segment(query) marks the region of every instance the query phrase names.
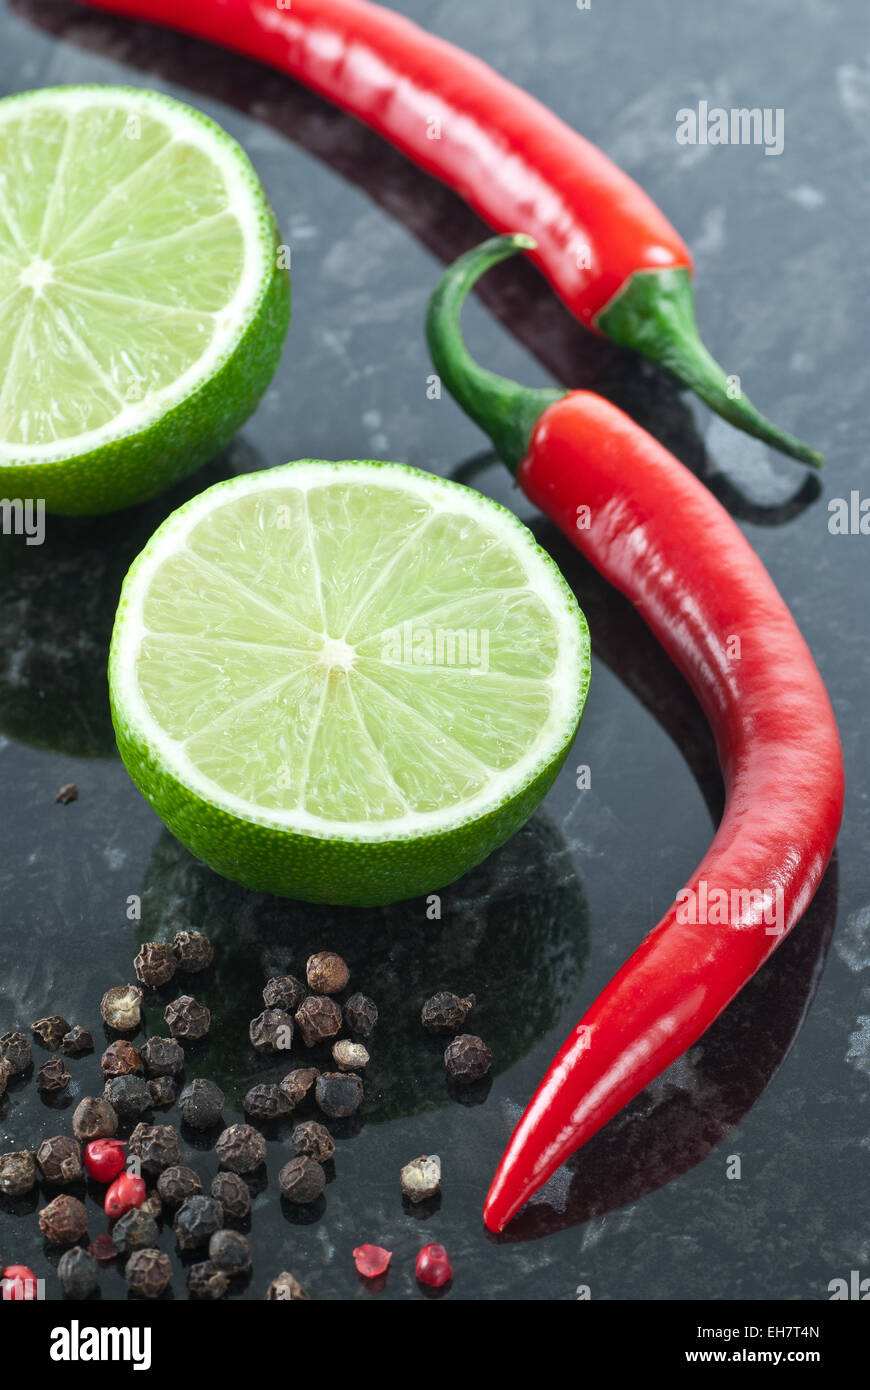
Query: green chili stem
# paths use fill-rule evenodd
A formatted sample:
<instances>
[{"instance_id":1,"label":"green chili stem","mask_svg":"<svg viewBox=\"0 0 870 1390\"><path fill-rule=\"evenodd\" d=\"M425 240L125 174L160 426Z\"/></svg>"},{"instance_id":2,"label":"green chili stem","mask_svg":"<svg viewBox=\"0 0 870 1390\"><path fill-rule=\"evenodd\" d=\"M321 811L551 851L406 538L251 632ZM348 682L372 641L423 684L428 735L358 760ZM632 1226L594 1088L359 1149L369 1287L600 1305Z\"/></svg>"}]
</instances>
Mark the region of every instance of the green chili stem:
<instances>
[{"instance_id":1,"label":"green chili stem","mask_svg":"<svg viewBox=\"0 0 870 1390\"><path fill-rule=\"evenodd\" d=\"M568 392L549 388L530 389L481 367L470 355L462 337L460 325L461 310L467 294L483 273L494 265L521 250L533 249L536 244L532 238L522 234L492 238L461 256L446 272L430 299L427 313L426 334L431 356L438 375L462 408L489 436L501 458L513 473L527 453L531 433L540 416L549 405L562 398Z\"/></svg>"},{"instance_id":2,"label":"green chili stem","mask_svg":"<svg viewBox=\"0 0 870 1390\"><path fill-rule=\"evenodd\" d=\"M667 368L698 395L713 411L740 429L807 465L820 469L825 461L817 451L767 421L743 394L738 381L728 375L709 353L700 338L695 321L693 291L688 271L684 268L656 271L637 271L597 317L594 324L611 340L634 349Z\"/></svg>"}]
</instances>

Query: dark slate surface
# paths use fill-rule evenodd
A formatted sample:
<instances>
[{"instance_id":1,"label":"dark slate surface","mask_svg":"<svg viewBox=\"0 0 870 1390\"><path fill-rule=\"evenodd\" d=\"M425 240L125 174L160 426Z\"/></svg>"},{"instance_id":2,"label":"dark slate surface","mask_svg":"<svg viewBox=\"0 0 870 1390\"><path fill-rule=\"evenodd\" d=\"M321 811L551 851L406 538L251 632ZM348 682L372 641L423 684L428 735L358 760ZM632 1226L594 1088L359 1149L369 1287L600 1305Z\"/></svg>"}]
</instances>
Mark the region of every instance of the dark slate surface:
<instances>
[{"instance_id":1,"label":"dark slate surface","mask_svg":"<svg viewBox=\"0 0 870 1390\"><path fill-rule=\"evenodd\" d=\"M827 502L869 488L864 415L867 389L866 250L870 87L864 0L695 2L685 17L660 0L591 5L404 0L400 8L481 55L544 99L636 176L681 230L697 255L700 323L709 346L771 418L822 448L829 462L821 481L723 425L656 370L583 334L528 267L494 273L466 322L475 351L492 367L534 383L553 379L600 390L628 409L710 484L740 522L787 598L828 682L847 746L848 810L836 860L806 921L709 1034L569 1165L501 1243L485 1236L479 1210L496 1158L550 1056L587 1004L666 907L705 849L722 798L712 746L696 704L638 621L515 492L478 433L449 400L427 401L422 315L441 263L480 238L481 228L460 204L353 123L281 77L208 47L56 3L14 0L0 11L0 88L5 92L71 81L155 86L199 105L242 141L262 176L293 254L294 320L282 366L264 402L227 455L199 474L193 486L300 456L393 458L468 480L515 507L563 565L591 622L595 651L592 691L575 751L532 825L477 873L444 893L443 922L427 923L420 901L373 913L314 909L250 894L201 869L162 829L114 756L103 665L117 592L127 563L178 497L93 523L50 520L43 548L1 538L0 763L5 804L0 869L0 1031L56 1010L100 1033L97 1003L106 986L128 979L137 942L174 923L204 926L218 941L218 968L195 988L217 1016L211 1043L186 1071L220 1079L234 1120L246 1087L274 1071L247 1048L244 1030L268 973L301 967L312 949L339 948L382 1009L364 1118L341 1134L323 1206L301 1216L281 1208L275 1176L287 1153L286 1126L269 1138L268 1181L254 1201L254 1276L233 1296L260 1299L270 1277L289 1267L317 1298L369 1298L353 1269L351 1248L364 1240L392 1247L395 1259L382 1298L420 1297L411 1270L424 1240L442 1240L454 1261L453 1299L569 1299L586 1283L596 1299L826 1299L828 1282L870 1262L865 1207L870 1149L870 933L866 601L870 537L830 535ZM437 1052L420 1039L414 1011L429 990L454 985L480 995L477 1025L497 1053L492 1089L465 1106L448 1097ZM678 146L675 112L698 103L784 108L785 149L775 158L754 147ZM99 1053L70 1063L75 1085L59 1107L41 1101L32 1079L0 1101L0 1145L20 1148L67 1128L76 1098L99 1085ZM56 1298L55 1260L37 1233L34 1200L0 1208L0 1260L30 1263ZM444 1199L435 1211L403 1210L397 1170L414 1155L436 1151L444 1160ZM55 805L56 788L73 780L81 791L76 804ZM126 1296L117 1271L103 1277L103 1299ZM577 791L573 768L590 764L592 789ZM128 896L142 895L142 923L126 919ZM209 1179L216 1159L184 1143ZM90 1202L92 1236L106 1227L99 1206ZM741 1156L742 1178L726 1178L730 1156ZM161 1008L151 1008L148 1028L161 1031ZM179 1265L172 1296L187 1294Z\"/></svg>"}]
</instances>

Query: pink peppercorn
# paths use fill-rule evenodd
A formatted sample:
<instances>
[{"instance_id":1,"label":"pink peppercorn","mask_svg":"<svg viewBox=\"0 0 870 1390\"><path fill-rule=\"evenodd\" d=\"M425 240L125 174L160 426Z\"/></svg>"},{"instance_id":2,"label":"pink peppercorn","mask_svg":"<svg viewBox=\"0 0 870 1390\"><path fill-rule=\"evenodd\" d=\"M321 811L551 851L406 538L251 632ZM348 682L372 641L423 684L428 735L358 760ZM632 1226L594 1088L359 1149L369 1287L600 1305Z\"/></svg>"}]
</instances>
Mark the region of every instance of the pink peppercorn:
<instances>
[{"instance_id":1,"label":"pink peppercorn","mask_svg":"<svg viewBox=\"0 0 870 1390\"><path fill-rule=\"evenodd\" d=\"M453 1276L453 1271L446 1250L442 1245L433 1243L422 1248L418 1253L415 1266L415 1271L418 1281L424 1284L435 1288L439 1288L446 1284Z\"/></svg>"},{"instance_id":2,"label":"pink peppercorn","mask_svg":"<svg viewBox=\"0 0 870 1390\"><path fill-rule=\"evenodd\" d=\"M392 1257L392 1252L372 1244L364 1244L354 1249L353 1254L355 1265L358 1272L368 1278L376 1278L387 1271Z\"/></svg>"},{"instance_id":3,"label":"pink peppercorn","mask_svg":"<svg viewBox=\"0 0 870 1390\"><path fill-rule=\"evenodd\" d=\"M125 1172L115 1179L107 1191L104 1205L106 1213L111 1219L117 1219L128 1211L141 1205L145 1199L146 1189L144 1179L133 1174Z\"/></svg>"},{"instance_id":4,"label":"pink peppercorn","mask_svg":"<svg viewBox=\"0 0 870 1390\"><path fill-rule=\"evenodd\" d=\"M0 1272L0 1289L3 1301L31 1301L37 1298L37 1277L28 1267L17 1265L12 1265L4 1268Z\"/></svg>"},{"instance_id":5,"label":"pink peppercorn","mask_svg":"<svg viewBox=\"0 0 870 1390\"><path fill-rule=\"evenodd\" d=\"M125 1141L108 1138L101 1138L92 1141L86 1145L83 1160L85 1169L90 1177L101 1183L110 1183L123 1172L126 1160L124 1151Z\"/></svg>"}]
</instances>

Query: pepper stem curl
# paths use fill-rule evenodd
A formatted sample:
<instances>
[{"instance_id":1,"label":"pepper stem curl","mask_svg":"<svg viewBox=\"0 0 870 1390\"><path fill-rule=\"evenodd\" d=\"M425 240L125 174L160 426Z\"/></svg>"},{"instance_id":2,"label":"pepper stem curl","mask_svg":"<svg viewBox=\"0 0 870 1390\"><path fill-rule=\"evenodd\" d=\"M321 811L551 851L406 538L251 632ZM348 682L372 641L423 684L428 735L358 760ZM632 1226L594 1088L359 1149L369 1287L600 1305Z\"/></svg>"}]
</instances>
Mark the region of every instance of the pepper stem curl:
<instances>
[{"instance_id":1,"label":"pepper stem curl","mask_svg":"<svg viewBox=\"0 0 870 1390\"><path fill-rule=\"evenodd\" d=\"M526 454L533 429L543 410L569 393L551 388L528 388L483 368L470 355L461 334L460 321L462 306L469 291L487 269L520 251L534 249L536 242L524 233L492 238L461 256L449 267L430 299L426 319L426 335L431 356L438 375L462 408L490 437L499 455L513 474Z\"/></svg>"}]
</instances>

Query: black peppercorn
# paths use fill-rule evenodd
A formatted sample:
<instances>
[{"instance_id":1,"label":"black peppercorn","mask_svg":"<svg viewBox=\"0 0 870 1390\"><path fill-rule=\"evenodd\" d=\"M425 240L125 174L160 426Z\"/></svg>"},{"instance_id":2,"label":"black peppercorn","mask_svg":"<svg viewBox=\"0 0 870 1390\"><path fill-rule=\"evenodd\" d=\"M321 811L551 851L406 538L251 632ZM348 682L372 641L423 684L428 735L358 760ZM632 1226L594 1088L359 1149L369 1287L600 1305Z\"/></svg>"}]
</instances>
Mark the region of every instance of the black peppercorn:
<instances>
[{"instance_id":1,"label":"black peppercorn","mask_svg":"<svg viewBox=\"0 0 870 1390\"><path fill-rule=\"evenodd\" d=\"M65 1055L78 1055L95 1050L92 1034L79 1025L75 1025L65 1034L61 1041L60 1048Z\"/></svg>"},{"instance_id":2,"label":"black peppercorn","mask_svg":"<svg viewBox=\"0 0 870 1390\"><path fill-rule=\"evenodd\" d=\"M200 932L183 930L176 933L173 940L173 950L178 963L178 969L191 974L198 973L212 964L214 949L210 939Z\"/></svg>"},{"instance_id":3,"label":"black peppercorn","mask_svg":"<svg viewBox=\"0 0 870 1390\"><path fill-rule=\"evenodd\" d=\"M36 1073L36 1086L42 1091L48 1094L60 1093L68 1087L72 1078L66 1063L59 1057L53 1057L42 1065Z\"/></svg>"},{"instance_id":4,"label":"black peppercorn","mask_svg":"<svg viewBox=\"0 0 870 1390\"><path fill-rule=\"evenodd\" d=\"M39 1214L39 1225L44 1238L53 1244L72 1245L78 1242L87 1233L88 1215L85 1205L79 1199L67 1194L61 1194L52 1200Z\"/></svg>"},{"instance_id":5,"label":"black peppercorn","mask_svg":"<svg viewBox=\"0 0 870 1390\"><path fill-rule=\"evenodd\" d=\"M334 1044L332 1051L333 1059L341 1071L350 1071L363 1069L368 1065L370 1058L368 1051L363 1044L342 1039Z\"/></svg>"},{"instance_id":6,"label":"black peppercorn","mask_svg":"<svg viewBox=\"0 0 870 1390\"><path fill-rule=\"evenodd\" d=\"M309 988L317 994L327 995L337 993L345 988L349 979L349 969L345 961L334 952L320 951L309 957L306 968L306 975Z\"/></svg>"},{"instance_id":7,"label":"black peppercorn","mask_svg":"<svg viewBox=\"0 0 870 1390\"><path fill-rule=\"evenodd\" d=\"M173 1228L180 1248L184 1251L195 1249L207 1243L213 1234L223 1226L223 1215L221 1205L215 1199L200 1194L196 1194L186 1199L177 1212Z\"/></svg>"},{"instance_id":8,"label":"black peppercorn","mask_svg":"<svg viewBox=\"0 0 870 1390\"><path fill-rule=\"evenodd\" d=\"M289 1160L280 1170L278 1176L279 1187L283 1197L295 1204L309 1204L317 1200L325 1189L325 1174L320 1164L305 1154Z\"/></svg>"},{"instance_id":9,"label":"black peppercorn","mask_svg":"<svg viewBox=\"0 0 870 1390\"><path fill-rule=\"evenodd\" d=\"M334 1037L339 1031L342 1025L342 1012L340 1006L330 997L323 995L309 995L301 1004L295 1016L295 1021L299 1028L306 1046L310 1047Z\"/></svg>"},{"instance_id":10,"label":"black peppercorn","mask_svg":"<svg viewBox=\"0 0 870 1390\"><path fill-rule=\"evenodd\" d=\"M78 798L78 789L75 783L69 783L60 787L55 798L56 803L66 805L76 801Z\"/></svg>"},{"instance_id":11,"label":"black peppercorn","mask_svg":"<svg viewBox=\"0 0 870 1390\"><path fill-rule=\"evenodd\" d=\"M99 1281L99 1266L93 1255L87 1249L77 1246L64 1252L58 1264L58 1274L64 1296L71 1299L84 1300L97 1289Z\"/></svg>"},{"instance_id":12,"label":"black peppercorn","mask_svg":"<svg viewBox=\"0 0 870 1390\"><path fill-rule=\"evenodd\" d=\"M113 1137L118 1127L118 1115L112 1104L104 1098L84 1097L77 1106L73 1114L72 1121L73 1131L77 1139L86 1143L96 1139Z\"/></svg>"},{"instance_id":13,"label":"black peppercorn","mask_svg":"<svg viewBox=\"0 0 870 1390\"><path fill-rule=\"evenodd\" d=\"M451 992L440 992L431 997L424 1003L421 1014L421 1021L428 1032L446 1034L455 1033L461 1028L469 1011L474 1007L476 1000L473 994L463 998Z\"/></svg>"},{"instance_id":14,"label":"black peppercorn","mask_svg":"<svg viewBox=\"0 0 870 1390\"><path fill-rule=\"evenodd\" d=\"M147 1080L147 1085L153 1108L165 1108L175 1103L177 1092L177 1085L171 1076L165 1075Z\"/></svg>"},{"instance_id":15,"label":"black peppercorn","mask_svg":"<svg viewBox=\"0 0 870 1390\"><path fill-rule=\"evenodd\" d=\"M209 1259L192 1265L188 1274L188 1289L192 1298L214 1300L221 1298L227 1291L229 1284L229 1276Z\"/></svg>"},{"instance_id":16,"label":"black peppercorn","mask_svg":"<svg viewBox=\"0 0 870 1390\"><path fill-rule=\"evenodd\" d=\"M244 1111L255 1119L268 1120L279 1118L289 1113L292 1108L290 1099L278 1084L258 1084L249 1089L244 1098Z\"/></svg>"},{"instance_id":17,"label":"black peppercorn","mask_svg":"<svg viewBox=\"0 0 870 1390\"><path fill-rule=\"evenodd\" d=\"M268 981L262 992L264 1004L269 1008L278 1008L293 1015L306 995L306 989L298 979L291 975L273 977Z\"/></svg>"},{"instance_id":18,"label":"black peppercorn","mask_svg":"<svg viewBox=\"0 0 870 1390\"><path fill-rule=\"evenodd\" d=\"M0 1194L7 1197L17 1197L27 1194L35 1186L38 1175L35 1157L30 1151L17 1151L0 1155Z\"/></svg>"},{"instance_id":19,"label":"black peppercorn","mask_svg":"<svg viewBox=\"0 0 870 1390\"><path fill-rule=\"evenodd\" d=\"M19 1075L26 1071L32 1060L32 1053L30 1043L25 1034L15 1031L11 1031L0 1036L0 1056L7 1062L13 1075Z\"/></svg>"},{"instance_id":20,"label":"black peppercorn","mask_svg":"<svg viewBox=\"0 0 870 1390\"><path fill-rule=\"evenodd\" d=\"M178 1135L173 1125L150 1125L140 1122L133 1131L128 1142L128 1155L139 1158L142 1170L149 1173L158 1173L169 1167L181 1164Z\"/></svg>"},{"instance_id":21,"label":"black peppercorn","mask_svg":"<svg viewBox=\"0 0 870 1390\"><path fill-rule=\"evenodd\" d=\"M145 1079L134 1075L121 1075L112 1077L107 1081L104 1090L104 1098L112 1105L120 1119L126 1121L135 1120L151 1107L151 1098Z\"/></svg>"},{"instance_id":22,"label":"black peppercorn","mask_svg":"<svg viewBox=\"0 0 870 1390\"><path fill-rule=\"evenodd\" d=\"M149 1299L158 1298L166 1289L171 1281L172 1265L168 1255L154 1248L135 1250L129 1257L125 1271L125 1278L128 1286L132 1292Z\"/></svg>"},{"instance_id":23,"label":"black peppercorn","mask_svg":"<svg viewBox=\"0 0 870 1390\"><path fill-rule=\"evenodd\" d=\"M176 1164L165 1169L157 1179L157 1189L162 1201L169 1206L178 1206L193 1195L201 1195L203 1191L202 1184L196 1172L188 1167Z\"/></svg>"},{"instance_id":24,"label":"black peppercorn","mask_svg":"<svg viewBox=\"0 0 870 1390\"><path fill-rule=\"evenodd\" d=\"M162 1216L163 1204L158 1191L153 1189L137 1209L152 1216L156 1220Z\"/></svg>"},{"instance_id":25,"label":"black peppercorn","mask_svg":"<svg viewBox=\"0 0 870 1390\"><path fill-rule=\"evenodd\" d=\"M153 1036L140 1048L140 1054L147 1077L156 1077L176 1074L184 1068L185 1056L182 1046L175 1039Z\"/></svg>"},{"instance_id":26,"label":"black peppercorn","mask_svg":"<svg viewBox=\"0 0 870 1390\"><path fill-rule=\"evenodd\" d=\"M270 1282L263 1301L310 1301L310 1296L301 1284L289 1272L283 1271Z\"/></svg>"},{"instance_id":27,"label":"black peppercorn","mask_svg":"<svg viewBox=\"0 0 870 1390\"><path fill-rule=\"evenodd\" d=\"M210 1010L191 996L183 994L166 1006L164 1017L172 1037L182 1037L192 1041L200 1039L208 1033L210 1026Z\"/></svg>"},{"instance_id":28,"label":"black peppercorn","mask_svg":"<svg viewBox=\"0 0 870 1390\"><path fill-rule=\"evenodd\" d=\"M36 1160L41 1173L46 1182L56 1185L66 1185L80 1181L84 1177L80 1145L77 1140L69 1136L54 1136L43 1141L36 1154Z\"/></svg>"},{"instance_id":29,"label":"black peppercorn","mask_svg":"<svg viewBox=\"0 0 870 1390\"><path fill-rule=\"evenodd\" d=\"M320 1073L316 1068L299 1068L292 1071L285 1076L279 1084L290 1102L292 1108L299 1104L315 1083Z\"/></svg>"},{"instance_id":30,"label":"black peppercorn","mask_svg":"<svg viewBox=\"0 0 870 1390\"><path fill-rule=\"evenodd\" d=\"M423 1155L407 1164L401 1169L400 1178L403 1193L409 1198L413 1205L434 1197L439 1191L441 1182L441 1164L440 1157L436 1155Z\"/></svg>"},{"instance_id":31,"label":"black peppercorn","mask_svg":"<svg viewBox=\"0 0 870 1390\"><path fill-rule=\"evenodd\" d=\"M139 1072L142 1064L139 1051L127 1040L122 1039L114 1042L108 1046L101 1058L101 1064L103 1072L107 1077L129 1075Z\"/></svg>"},{"instance_id":32,"label":"black peppercorn","mask_svg":"<svg viewBox=\"0 0 870 1390\"><path fill-rule=\"evenodd\" d=\"M134 961L134 968L137 978L141 984L154 988L161 986L171 980L177 970L177 961L172 945L167 943L149 942L142 945Z\"/></svg>"},{"instance_id":33,"label":"black peppercorn","mask_svg":"<svg viewBox=\"0 0 870 1390\"><path fill-rule=\"evenodd\" d=\"M137 1029L141 1022L141 1003L144 993L139 987L129 984L110 988L103 996L100 1006L101 1016L108 1027L124 1032Z\"/></svg>"},{"instance_id":34,"label":"black peppercorn","mask_svg":"<svg viewBox=\"0 0 870 1390\"><path fill-rule=\"evenodd\" d=\"M251 1020L249 1027L249 1036L252 1046L259 1051L274 1051L289 1050L293 1036L293 1021L290 1015L281 1009L267 1009Z\"/></svg>"},{"instance_id":35,"label":"black peppercorn","mask_svg":"<svg viewBox=\"0 0 870 1390\"><path fill-rule=\"evenodd\" d=\"M361 1036L366 1037L370 1036L373 1031L378 1018L378 1009L372 1000L367 996L361 993L354 993L344 1006L344 1016L346 1024L351 1031Z\"/></svg>"},{"instance_id":36,"label":"black peppercorn","mask_svg":"<svg viewBox=\"0 0 870 1390\"><path fill-rule=\"evenodd\" d=\"M249 1242L243 1234L226 1228L219 1230L212 1235L209 1242L209 1258L216 1266L230 1276L246 1273L251 1267L251 1251Z\"/></svg>"},{"instance_id":37,"label":"black peppercorn","mask_svg":"<svg viewBox=\"0 0 870 1390\"><path fill-rule=\"evenodd\" d=\"M487 1045L477 1036L468 1034L461 1034L448 1045L444 1055L445 1065L450 1076L460 1083L470 1083L482 1079L490 1070L493 1058L493 1054Z\"/></svg>"},{"instance_id":38,"label":"black peppercorn","mask_svg":"<svg viewBox=\"0 0 870 1390\"><path fill-rule=\"evenodd\" d=\"M215 1152L222 1167L238 1173L248 1173L256 1168L266 1159L266 1141L259 1132L247 1124L235 1124L224 1130L215 1143Z\"/></svg>"},{"instance_id":39,"label":"black peppercorn","mask_svg":"<svg viewBox=\"0 0 870 1390\"><path fill-rule=\"evenodd\" d=\"M352 1073L324 1073L319 1077L316 1087L316 1098L318 1106L329 1118L341 1118L357 1112L363 1097L363 1084L360 1078Z\"/></svg>"},{"instance_id":40,"label":"black peppercorn","mask_svg":"<svg viewBox=\"0 0 870 1390\"><path fill-rule=\"evenodd\" d=\"M63 1038L70 1030L70 1024L61 1016L50 1016L36 1021L31 1024L31 1030L48 1049L55 1050L59 1047Z\"/></svg>"},{"instance_id":41,"label":"black peppercorn","mask_svg":"<svg viewBox=\"0 0 870 1390\"><path fill-rule=\"evenodd\" d=\"M194 1129L207 1129L219 1122L225 1098L224 1094L214 1082L205 1078L197 1078L184 1087L179 1098L179 1107L184 1121Z\"/></svg>"},{"instance_id":42,"label":"black peppercorn","mask_svg":"<svg viewBox=\"0 0 870 1390\"><path fill-rule=\"evenodd\" d=\"M225 1220L242 1220L248 1216L251 1206L250 1190L243 1178L234 1172L224 1171L217 1174L213 1180L210 1189L212 1197L219 1201L223 1211Z\"/></svg>"},{"instance_id":43,"label":"black peppercorn","mask_svg":"<svg viewBox=\"0 0 870 1390\"><path fill-rule=\"evenodd\" d=\"M120 1217L112 1229L112 1240L119 1253L126 1254L134 1250L155 1247L159 1240L159 1229L153 1216L138 1207L130 1210Z\"/></svg>"},{"instance_id":44,"label":"black peppercorn","mask_svg":"<svg viewBox=\"0 0 870 1390\"><path fill-rule=\"evenodd\" d=\"M322 1164L331 1159L335 1151L335 1143L328 1130L317 1121L306 1121L294 1127L292 1135L292 1142L297 1156L307 1156Z\"/></svg>"}]
</instances>

